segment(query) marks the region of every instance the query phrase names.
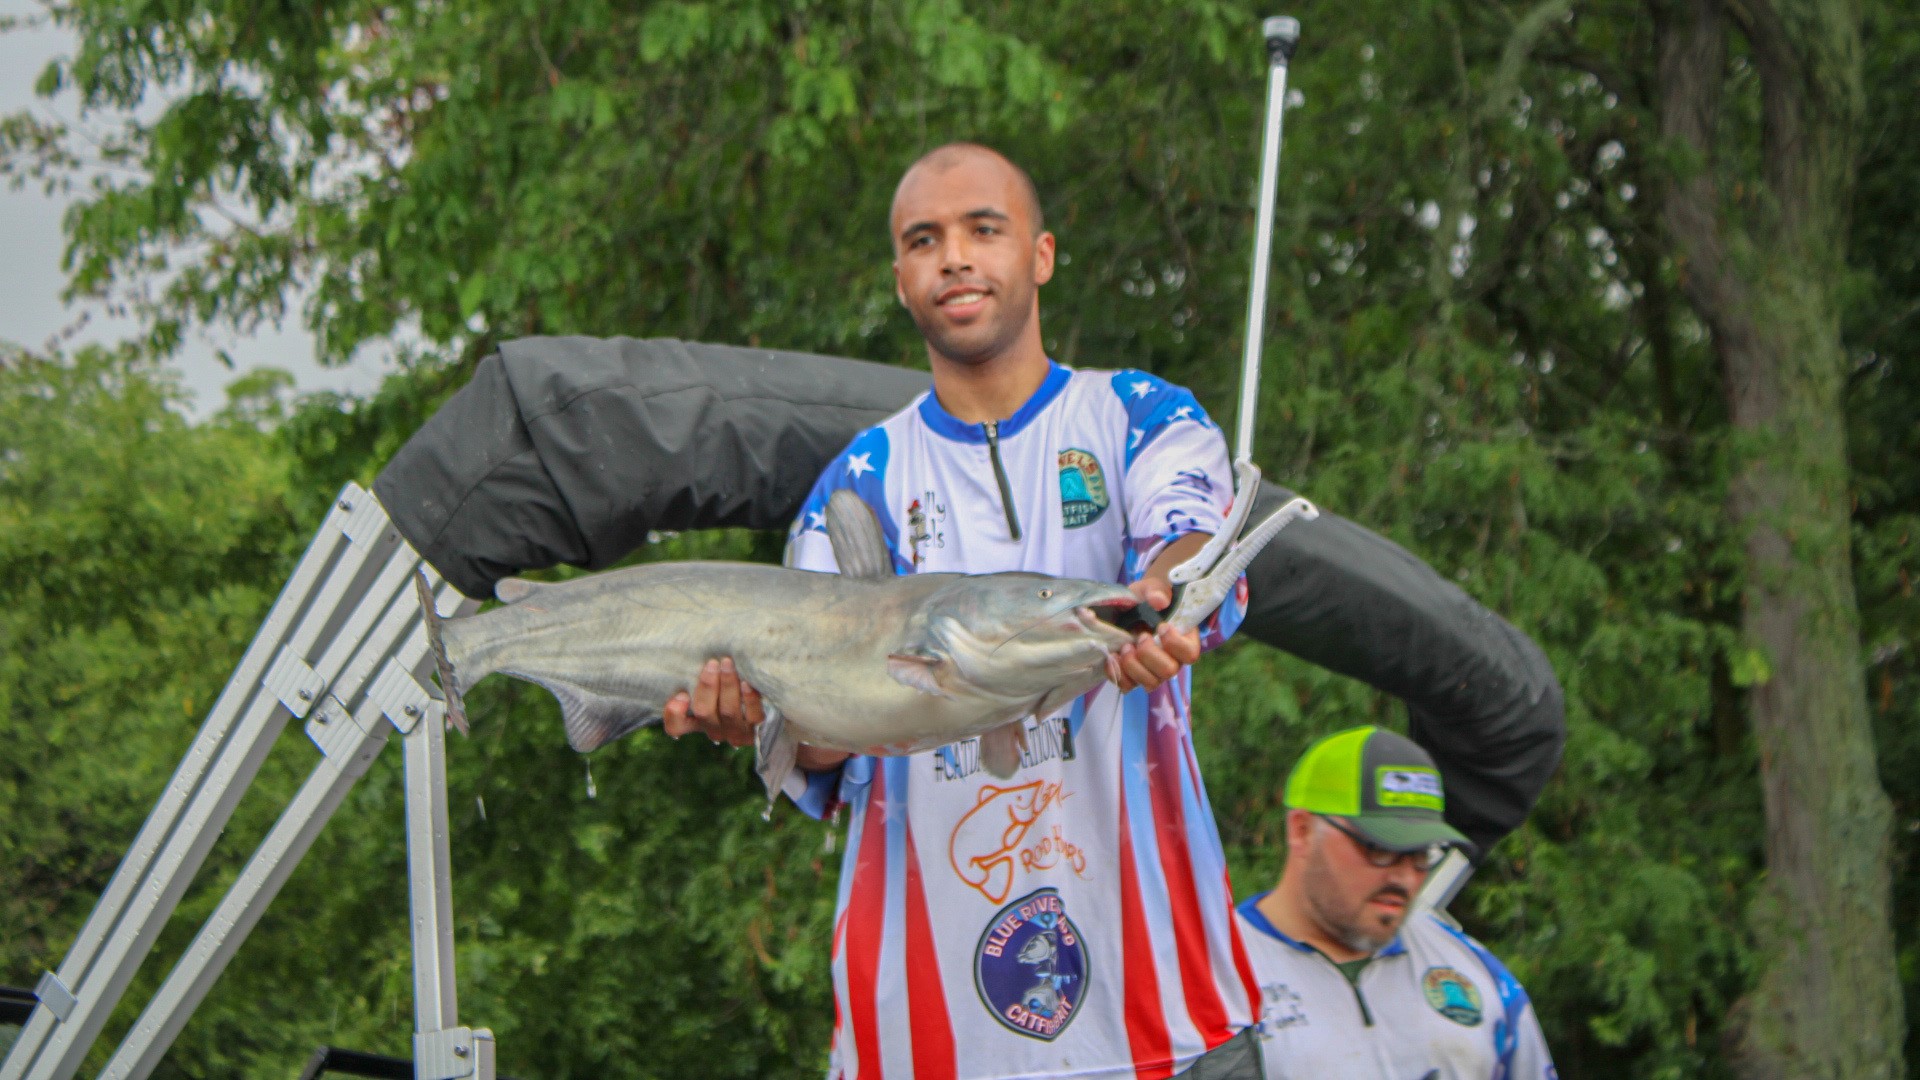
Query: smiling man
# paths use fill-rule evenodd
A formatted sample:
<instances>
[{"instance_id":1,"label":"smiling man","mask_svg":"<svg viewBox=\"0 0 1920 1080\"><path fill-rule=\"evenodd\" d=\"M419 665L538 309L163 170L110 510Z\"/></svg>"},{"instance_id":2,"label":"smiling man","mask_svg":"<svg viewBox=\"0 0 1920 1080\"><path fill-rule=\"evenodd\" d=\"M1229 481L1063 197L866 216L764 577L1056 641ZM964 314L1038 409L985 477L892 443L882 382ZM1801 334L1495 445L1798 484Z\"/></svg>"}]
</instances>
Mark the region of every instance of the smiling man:
<instances>
[{"instance_id":1,"label":"smiling man","mask_svg":"<svg viewBox=\"0 0 1920 1080\"><path fill-rule=\"evenodd\" d=\"M1252 1026L1259 995L1235 921L1223 856L1189 737L1187 665L1235 630L1245 610L1244 584L1198 632L1140 634L1110 669L1111 681L1051 715L1027 721L1014 776L1000 781L981 769L977 739L906 757L852 757L805 747L788 793L808 813L851 812L832 943L836 1014L833 1077L1135 1078L1258 1076ZM1233 492L1224 438L1188 391L1138 370L1073 370L1050 360L1042 345L1038 292L1053 275L1055 246L1028 175L993 149L956 143L925 154L902 175L888 218L896 295L925 337L934 388L852 442L821 476L790 535L789 562L806 570L837 570L823 522L827 497L843 488L858 494L879 516L898 573L1027 571L1129 584L1142 599L1163 610L1172 598L1166 576L1219 528ZM693 696L669 704L664 726L745 745L762 713L757 695L720 662L704 673Z\"/></svg>"},{"instance_id":2,"label":"smiling man","mask_svg":"<svg viewBox=\"0 0 1920 1080\"><path fill-rule=\"evenodd\" d=\"M1526 992L1496 958L1442 915L1408 914L1428 872L1449 847L1468 845L1465 837L1445 823L1441 778L1427 752L1400 735L1370 726L1346 730L1315 743L1299 760L1286 783L1287 859L1277 887L1240 905L1240 915L1264 1001L1258 1029L1267 1080L1341 1078L1396 1080L1547 1080L1557 1075Z\"/></svg>"}]
</instances>

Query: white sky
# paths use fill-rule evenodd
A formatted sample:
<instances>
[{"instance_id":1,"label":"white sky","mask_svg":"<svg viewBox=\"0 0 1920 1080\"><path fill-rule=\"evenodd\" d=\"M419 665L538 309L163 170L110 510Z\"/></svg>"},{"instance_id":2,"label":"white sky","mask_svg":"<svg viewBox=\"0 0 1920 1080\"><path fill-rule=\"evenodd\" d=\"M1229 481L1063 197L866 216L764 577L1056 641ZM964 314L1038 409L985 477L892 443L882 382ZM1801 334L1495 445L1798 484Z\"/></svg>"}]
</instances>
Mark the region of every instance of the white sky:
<instances>
[{"instance_id":1,"label":"white sky","mask_svg":"<svg viewBox=\"0 0 1920 1080\"><path fill-rule=\"evenodd\" d=\"M0 182L0 340L38 349L84 318L86 324L68 343L117 341L135 335L138 328L132 320L111 318L99 303L64 304L60 298L66 279L60 265L64 246L61 223L68 199L44 195L36 184L17 191ZM264 327L250 336L194 329L174 362L194 400L194 414L204 416L224 404L224 387L245 370L265 365L293 373L298 389L364 392L373 388L391 367L388 349L369 346L346 367L322 368L314 360L314 339L299 323L296 301L283 328ZM30 108L40 115L73 119L78 101L70 92L49 101L35 97L32 87L49 60L73 52L72 35L47 24L0 33L0 116ZM0 16L40 16L44 12L34 0L0 0ZM224 347L238 367L230 371L215 358L215 349Z\"/></svg>"}]
</instances>

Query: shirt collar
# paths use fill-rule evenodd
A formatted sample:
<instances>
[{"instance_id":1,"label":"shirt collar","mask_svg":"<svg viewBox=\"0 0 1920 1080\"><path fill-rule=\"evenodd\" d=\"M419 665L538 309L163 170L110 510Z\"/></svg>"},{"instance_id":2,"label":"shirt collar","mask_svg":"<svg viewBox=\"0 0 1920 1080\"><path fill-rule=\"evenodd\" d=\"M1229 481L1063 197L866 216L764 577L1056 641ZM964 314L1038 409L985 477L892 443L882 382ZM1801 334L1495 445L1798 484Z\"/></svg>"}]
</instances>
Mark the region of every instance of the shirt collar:
<instances>
[{"instance_id":1,"label":"shirt collar","mask_svg":"<svg viewBox=\"0 0 1920 1080\"><path fill-rule=\"evenodd\" d=\"M1049 359L1049 371L1041 385L1012 416L1000 422L997 429L997 438L1006 439L1016 435L1042 413L1064 390L1071 377L1071 370ZM919 407L922 420L933 433L954 441L984 445L986 440L984 424L963 422L954 417L941 406L936 393L929 389Z\"/></svg>"}]
</instances>

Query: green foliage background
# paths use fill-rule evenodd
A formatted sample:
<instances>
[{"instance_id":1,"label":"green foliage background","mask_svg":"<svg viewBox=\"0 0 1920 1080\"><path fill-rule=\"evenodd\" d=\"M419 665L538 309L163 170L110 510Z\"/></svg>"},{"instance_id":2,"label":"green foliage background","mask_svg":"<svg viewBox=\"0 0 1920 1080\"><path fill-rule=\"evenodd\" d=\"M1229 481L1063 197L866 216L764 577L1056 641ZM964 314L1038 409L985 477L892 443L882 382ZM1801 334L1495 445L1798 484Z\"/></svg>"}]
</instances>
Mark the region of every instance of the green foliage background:
<instances>
[{"instance_id":1,"label":"green foliage background","mask_svg":"<svg viewBox=\"0 0 1920 1080\"><path fill-rule=\"evenodd\" d=\"M0 123L0 168L27 182L60 183L78 146L114 165L68 220L72 291L131 302L152 332L127 350L0 361L0 982L25 985L58 961L340 482L365 481L496 340L532 333L634 334L748 342L916 364L919 339L892 299L882 221L898 169L929 144L967 136L997 144L1035 173L1063 258L1041 300L1049 350L1069 364L1142 367L1193 386L1216 416L1230 414L1243 317L1263 66L1253 6L1226 0L1099 1L1074 7L949 0L388 4L77 1L53 9L83 42L42 84L78 89L93 112L92 142L23 116ZM1740 703L1767 665L1737 644L1738 556L1723 525L1727 440L1718 371L1656 221L1652 193L1686 167L1653 140L1651 34L1639 2L1315 1L1295 6L1306 27L1289 116L1259 456L1269 475L1406 544L1543 643L1568 691L1568 757L1529 824L1500 846L1455 909L1529 985L1565 1077L1730 1076L1722 1041L1752 971L1745 910L1763 866L1756 766ZM640 736L595 755L593 798L546 695L500 680L473 694L474 738L452 745L462 1016L497 1030L504 1071L526 1077L805 1076L821 1069L831 1014L826 955L837 857L827 827L785 810L763 824L745 755ZM1866 126L1847 292L1856 569L1883 779L1897 806L1897 929L1909 1004L1920 999L1914 852L1920 821L1920 609L1912 593L1920 568L1920 217L1920 16L1891 0L1868 2ZM169 1077L291 1076L316 1044L405 1052L411 1023L398 754L362 780L162 1067ZM1281 863L1279 780L1307 740L1356 721L1403 722L1397 702L1260 646L1239 642L1198 668L1196 713L1204 766L1240 893L1266 887ZM373 399L289 398L270 375L245 381L218 417L190 425L156 363L191 323L253 324L303 318L335 361L410 326L427 342ZM132 994L152 989L312 761L312 747L287 735ZM638 558L774 557L773 537L724 533L664 539ZM1757 89L1737 63L1731 92L1750 118ZM1754 125L1733 123L1729 151L1750 150ZM156 101L137 123L111 111Z\"/></svg>"}]
</instances>

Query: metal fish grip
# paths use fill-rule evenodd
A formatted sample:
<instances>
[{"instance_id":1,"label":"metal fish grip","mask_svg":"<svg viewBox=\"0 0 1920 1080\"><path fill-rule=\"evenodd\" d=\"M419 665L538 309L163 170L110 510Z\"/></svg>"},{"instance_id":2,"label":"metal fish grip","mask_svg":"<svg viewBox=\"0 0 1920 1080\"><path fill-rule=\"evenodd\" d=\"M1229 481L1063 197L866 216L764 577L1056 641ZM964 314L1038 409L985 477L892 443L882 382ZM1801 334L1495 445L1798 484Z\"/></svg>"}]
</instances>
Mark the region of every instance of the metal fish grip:
<instances>
[{"instance_id":1,"label":"metal fish grip","mask_svg":"<svg viewBox=\"0 0 1920 1080\"><path fill-rule=\"evenodd\" d=\"M473 606L423 564L372 494L351 483L341 491L58 970L42 976L36 1005L0 1069L0 1080L69 1080L78 1070L289 719L301 719L321 758L100 1074L125 1080L148 1077L337 807L395 731L404 736L416 995L416 1072L429 1080L493 1079L491 1033L459 1026L455 1013L442 705L425 676L432 663L411 576L424 571L444 606Z\"/></svg>"}]
</instances>

